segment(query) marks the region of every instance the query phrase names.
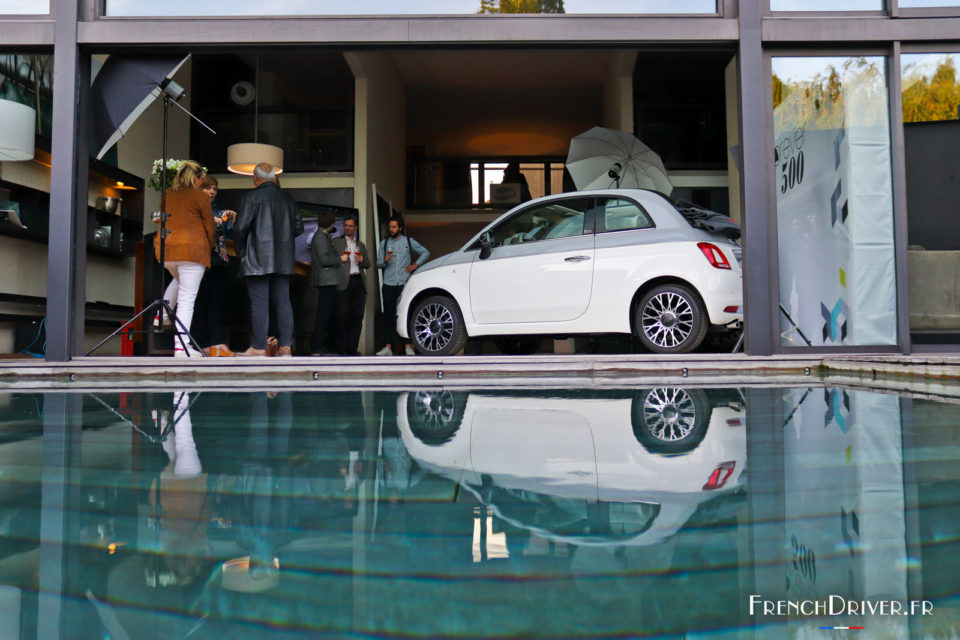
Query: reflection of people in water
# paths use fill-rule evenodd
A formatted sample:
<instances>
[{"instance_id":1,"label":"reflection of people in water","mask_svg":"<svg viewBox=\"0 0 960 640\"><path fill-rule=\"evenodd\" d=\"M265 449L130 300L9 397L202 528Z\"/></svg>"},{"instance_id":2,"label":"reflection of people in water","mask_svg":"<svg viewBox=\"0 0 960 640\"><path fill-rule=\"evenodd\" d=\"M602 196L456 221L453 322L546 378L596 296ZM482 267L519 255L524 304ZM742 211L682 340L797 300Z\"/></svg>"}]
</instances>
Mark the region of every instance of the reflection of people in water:
<instances>
[{"instance_id":1,"label":"reflection of people in water","mask_svg":"<svg viewBox=\"0 0 960 640\"><path fill-rule=\"evenodd\" d=\"M160 542L165 552L158 575L151 575L151 568L147 567L146 576L149 587L190 584L200 575L207 552L207 527L210 517L210 504L207 492L207 476L203 471L193 436L189 393L177 392L174 396L174 410L171 424L165 424L166 436L161 444L170 462L150 488L150 503L159 513Z\"/></svg>"},{"instance_id":2,"label":"reflection of people in water","mask_svg":"<svg viewBox=\"0 0 960 640\"><path fill-rule=\"evenodd\" d=\"M165 409L156 413L163 438L156 453L165 460L165 466L150 484L146 497L151 518L147 520L146 529L138 538L138 549L129 548L130 556L122 547L117 554L118 563L111 565L104 594L97 589L87 592L87 598L93 605L110 636L119 639L142 637L142 629L150 628L155 637L174 638L187 636L201 617L194 609L194 605L215 565L210 555L208 530L212 509L207 484L208 477L201 462L194 436L190 408L190 393L175 392L173 410ZM158 611L179 611L184 615L160 616Z\"/></svg>"},{"instance_id":3,"label":"reflection of people in water","mask_svg":"<svg viewBox=\"0 0 960 640\"><path fill-rule=\"evenodd\" d=\"M519 163L515 162L510 162L504 170L503 177L501 184L520 184L520 202L525 202L531 200L532 196L526 178L520 170Z\"/></svg>"}]
</instances>

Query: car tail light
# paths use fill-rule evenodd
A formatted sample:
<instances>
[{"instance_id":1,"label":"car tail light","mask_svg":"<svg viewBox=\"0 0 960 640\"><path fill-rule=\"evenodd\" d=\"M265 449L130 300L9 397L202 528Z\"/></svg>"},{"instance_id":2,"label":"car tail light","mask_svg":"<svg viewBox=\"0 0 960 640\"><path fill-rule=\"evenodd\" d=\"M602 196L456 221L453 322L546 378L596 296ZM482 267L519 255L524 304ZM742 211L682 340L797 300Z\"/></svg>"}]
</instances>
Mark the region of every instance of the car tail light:
<instances>
[{"instance_id":1,"label":"car tail light","mask_svg":"<svg viewBox=\"0 0 960 640\"><path fill-rule=\"evenodd\" d=\"M704 242L696 244L701 251L713 267L719 269L731 269L730 264L723 252L715 244Z\"/></svg>"},{"instance_id":2,"label":"car tail light","mask_svg":"<svg viewBox=\"0 0 960 640\"><path fill-rule=\"evenodd\" d=\"M714 490L722 488L733 473L735 466L735 462L731 461L722 463L712 472L707 482L702 488L704 490Z\"/></svg>"}]
</instances>

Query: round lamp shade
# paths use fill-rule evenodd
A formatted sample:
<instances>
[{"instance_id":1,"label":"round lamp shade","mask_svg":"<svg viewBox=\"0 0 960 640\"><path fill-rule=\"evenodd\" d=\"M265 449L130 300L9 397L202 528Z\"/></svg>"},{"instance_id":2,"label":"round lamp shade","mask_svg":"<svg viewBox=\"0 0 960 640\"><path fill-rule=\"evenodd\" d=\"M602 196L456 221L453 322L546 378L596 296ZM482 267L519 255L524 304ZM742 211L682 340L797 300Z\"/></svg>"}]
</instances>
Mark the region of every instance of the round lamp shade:
<instances>
[{"instance_id":1,"label":"round lamp shade","mask_svg":"<svg viewBox=\"0 0 960 640\"><path fill-rule=\"evenodd\" d=\"M283 173L283 150L277 146L255 143L241 143L230 145L227 149L227 165L228 171L243 175L252 175L255 165L262 163L267 163L273 166L276 173Z\"/></svg>"},{"instance_id":2,"label":"round lamp shade","mask_svg":"<svg viewBox=\"0 0 960 640\"><path fill-rule=\"evenodd\" d=\"M0 99L0 160L7 161L18 161L29 160L34 157L36 111L32 108L16 102Z\"/></svg>"}]
</instances>

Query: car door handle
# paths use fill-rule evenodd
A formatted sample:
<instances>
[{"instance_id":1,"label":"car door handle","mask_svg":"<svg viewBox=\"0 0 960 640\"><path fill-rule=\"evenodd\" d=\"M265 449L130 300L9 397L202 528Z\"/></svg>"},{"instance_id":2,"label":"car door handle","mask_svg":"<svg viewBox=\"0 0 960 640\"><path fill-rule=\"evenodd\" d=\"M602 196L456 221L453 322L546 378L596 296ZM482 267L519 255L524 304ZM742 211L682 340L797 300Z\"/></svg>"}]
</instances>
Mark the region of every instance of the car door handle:
<instances>
[{"instance_id":1,"label":"car door handle","mask_svg":"<svg viewBox=\"0 0 960 640\"><path fill-rule=\"evenodd\" d=\"M591 256L581 255L579 256L573 256L565 258L565 262L579 262L589 260Z\"/></svg>"}]
</instances>

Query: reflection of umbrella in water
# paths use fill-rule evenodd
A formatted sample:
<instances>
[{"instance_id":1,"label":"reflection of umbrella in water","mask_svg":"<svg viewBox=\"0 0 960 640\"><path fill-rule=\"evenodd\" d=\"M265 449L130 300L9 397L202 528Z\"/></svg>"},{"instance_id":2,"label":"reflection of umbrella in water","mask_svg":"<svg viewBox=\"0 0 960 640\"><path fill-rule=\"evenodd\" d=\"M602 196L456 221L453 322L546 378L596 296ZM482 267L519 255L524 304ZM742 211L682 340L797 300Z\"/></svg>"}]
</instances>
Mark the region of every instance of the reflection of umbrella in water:
<instances>
[{"instance_id":1,"label":"reflection of umbrella in water","mask_svg":"<svg viewBox=\"0 0 960 640\"><path fill-rule=\"evenodd\" d=\"M91 88L92 110L92 126L91 139L96 151L96 158L100 159L110 148L120 140L137 119L164 90L171 83L171 79L189 57L151 56L130 56L112 55L107 60L94 80Z\"/></svg>"},{"instance_id":2,"label":"reflection of umbrella in water","mask_svg":"<svg viewBox=\"0 0 960 640\"><path fill-rule=\"evenodd\" d=\"M651 189L669 195L674 188L660 157L632 134L602 127L595 127L571 139L570 147L566 162L566 167L579 190L602 189L619 187Z\"/></svg>"}]
</instances>

